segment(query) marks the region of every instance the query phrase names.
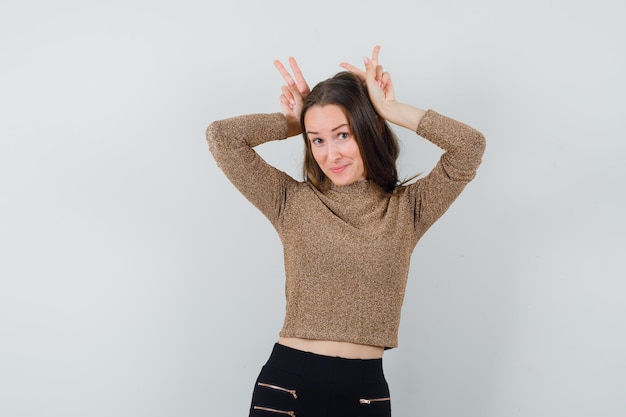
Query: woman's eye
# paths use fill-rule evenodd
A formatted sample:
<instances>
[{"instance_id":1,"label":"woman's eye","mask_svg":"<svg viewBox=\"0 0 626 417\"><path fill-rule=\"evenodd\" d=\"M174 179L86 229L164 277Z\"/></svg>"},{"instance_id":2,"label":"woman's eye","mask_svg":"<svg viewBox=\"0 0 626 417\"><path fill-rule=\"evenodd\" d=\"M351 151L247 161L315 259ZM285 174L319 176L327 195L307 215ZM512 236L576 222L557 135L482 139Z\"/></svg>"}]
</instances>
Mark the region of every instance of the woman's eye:
<instances>
[{"instance_id":1,"label":"woman's eye","mask_svg":"<svg viewBox=\"0 0 626 417\"><path fill-rule=\"evenodd\" d=\"M318 138L316 138L311 141L314 145L320 145L322 143L322 139Z\"/></svg>"},{"instance_id":2,"label":"woman's eye","mask_svg":"<svg viewBox=\"0 0 626 417\"><path fill-rule=\"evenodd\" d=\"M344 132L338 135L338 138L341 140L345 140L349 138L349 134Z\"/></svg>"}]
</instances>

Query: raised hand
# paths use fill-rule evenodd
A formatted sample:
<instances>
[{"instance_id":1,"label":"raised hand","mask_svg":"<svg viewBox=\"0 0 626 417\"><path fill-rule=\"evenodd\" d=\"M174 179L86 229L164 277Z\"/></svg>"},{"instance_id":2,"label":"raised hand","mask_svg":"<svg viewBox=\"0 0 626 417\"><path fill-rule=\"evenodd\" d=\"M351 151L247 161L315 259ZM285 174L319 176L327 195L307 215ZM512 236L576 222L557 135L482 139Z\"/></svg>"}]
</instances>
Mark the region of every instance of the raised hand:
<instances>
[{"instance_id":1,"label":"raised hand","mask_svg":"<svg viewBox=\"0 0 626 417\"><path fill-rule=\"evenodd\" d=\"M358 76L365 84L367 88L369 97L376 112L384 119L398 125L415 131L424 113L424 110L402 103L400 103L396 100L395 93L391 77L389 73L385 71L379 61L380 46L375 46L373 50L371 58L364 58L365 72L352 64L341 62L340 66Z\"/></svg>"},{"instance_id":2,"label":"raised hand","mask_svg":"<svg viewBox=\"0 0 626 417\"><path fill-rule=\"evenodd\" d=\"M293 73L293 78L285 66L278 60L274 60L274 64L287 84L281 87L281 94L279 98L282 110L287 120L289 128L289 137L301 133L300 120L300 116L304 98L310 93L310 89L294 57L289 57L289 64Z\"/></svg>"},{"instance_id":3,"label":"raised hand","mask_svg":"<svg viewBox=\"0 0 626 417\"><path fill-rule=\"evenodd\" d=\"M395 94L390 74L384 71L383 66L379 64L380 45L374 47L371 58L364 57L365 71L364 71L353 65L345 62L340 63L340 66L358 76L364 82L367 87L369 96L377 112L384 117L385 110L384 107L387 103L395 101Z\"/></svg>"}]
</instances>

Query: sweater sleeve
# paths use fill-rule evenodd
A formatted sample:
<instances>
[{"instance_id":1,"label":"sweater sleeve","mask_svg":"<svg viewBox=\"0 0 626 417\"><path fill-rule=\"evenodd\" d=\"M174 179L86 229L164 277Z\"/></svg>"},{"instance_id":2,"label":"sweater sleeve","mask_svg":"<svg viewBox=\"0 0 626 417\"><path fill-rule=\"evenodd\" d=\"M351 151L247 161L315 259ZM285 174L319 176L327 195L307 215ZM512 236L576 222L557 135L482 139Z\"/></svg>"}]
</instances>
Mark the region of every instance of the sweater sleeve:
<instances>
[{"instance_id":1,"label":"sweater sleeve","mask_svg":"<svg viewBox=\"0 0 626 417\"><path fill-rule=\"evenodd\" d=\"M287 187L290 182L296 182L290 176L270 165L252 148L268 141L286 139L288 130L286 119L282 113L254 114L235 117L211 123L207 129L206 134L209 149L215 159L218 166L236 188L276 226L283 205Z\"/></svg>"},{"instance_id":2,"label":"sweater sleeve","mask_svg":"<svg viewBox=\"0 0 626 417\"><path fill-rule=\"evenodd\" d=\"M436 165L429 174L412 185L416 205L415 226L418 232L422 233L441 217L459 195L465 187L475 176L485 150L485 138L480 132L462 123L440 114L432 110L428 110L421 120L415 132L441 148L445 151Z\"/></svg>"}]
</instances>

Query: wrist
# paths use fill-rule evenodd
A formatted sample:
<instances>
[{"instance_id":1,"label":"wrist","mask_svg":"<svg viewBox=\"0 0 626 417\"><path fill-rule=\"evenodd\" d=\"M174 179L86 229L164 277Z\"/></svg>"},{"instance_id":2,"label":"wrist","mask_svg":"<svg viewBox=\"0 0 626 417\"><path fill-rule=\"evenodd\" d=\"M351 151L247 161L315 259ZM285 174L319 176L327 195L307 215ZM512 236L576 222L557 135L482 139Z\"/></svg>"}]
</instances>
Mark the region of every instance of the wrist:
<instances>
[{"instance_id":1,"label":"wrist","mask_svg":"<svg viewBox=\"0 0 626 417\"><path fill-rule=\"evenodd\" d=\"M418 125L425 112L425 111L416 107L395 101L389 102L381 109L381 116L386 120L396 125L407 128L412 131L416 131Z\"/></svg>"},{"instance_id":2,"label":"wrist","mask_svg":"<svg viewBox=\"0 0 626 417\"><path fill-rule=\"evenodd\" d=\"M301 125L300 125L299 121L298 121L287 119L287 137L290 137L298 135L302 133Z\"/></svg>"}]
</instances>

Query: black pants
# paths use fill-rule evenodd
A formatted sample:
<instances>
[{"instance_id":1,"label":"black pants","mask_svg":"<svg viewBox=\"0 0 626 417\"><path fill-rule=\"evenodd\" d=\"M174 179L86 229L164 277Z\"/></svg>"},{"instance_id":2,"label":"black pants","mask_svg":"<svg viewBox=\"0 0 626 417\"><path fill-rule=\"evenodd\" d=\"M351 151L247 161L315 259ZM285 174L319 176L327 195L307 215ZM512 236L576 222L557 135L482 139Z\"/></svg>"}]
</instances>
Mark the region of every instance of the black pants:
<instances>
[{"instance_id":1,"label":"black pants","mask_svg":"<svg viewBox=\"0 0 626 417\"><path fill-rule=\"evenodd\" d=\"M267 362L263 367L255 385L249 417L374 417L390 417L391 413L389 389L383 373L382 359L363 360L357 359L348 359L319 355L298 350L276 344Z\"/></svg>"}]
</instances>

